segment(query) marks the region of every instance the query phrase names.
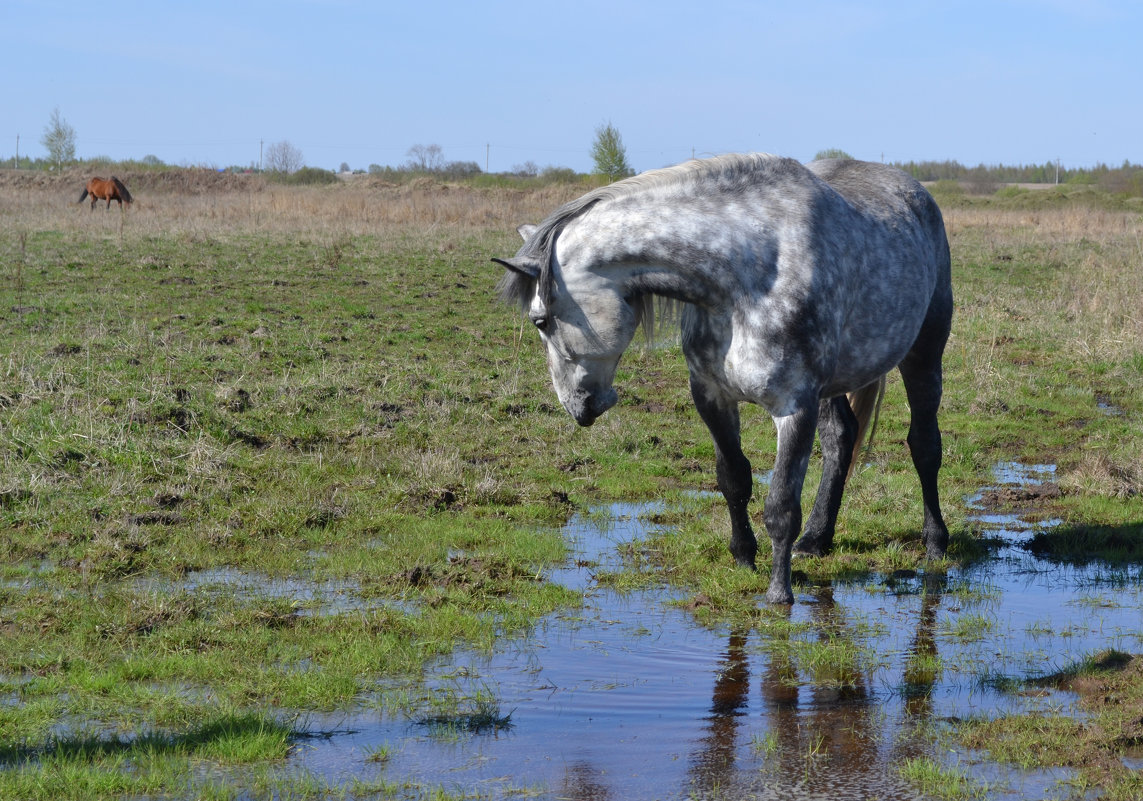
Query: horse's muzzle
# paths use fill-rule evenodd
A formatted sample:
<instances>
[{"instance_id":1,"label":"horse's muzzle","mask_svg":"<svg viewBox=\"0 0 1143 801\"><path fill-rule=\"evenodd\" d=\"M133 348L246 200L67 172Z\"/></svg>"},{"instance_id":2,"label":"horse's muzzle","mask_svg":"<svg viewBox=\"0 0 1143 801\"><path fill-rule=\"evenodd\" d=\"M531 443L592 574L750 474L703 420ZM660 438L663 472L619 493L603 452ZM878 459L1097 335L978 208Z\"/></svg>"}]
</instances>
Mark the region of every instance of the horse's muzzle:
<instances>
[{"instance_id":1,"label":"horse's muzzle","mask_svg":"<svg viewBox=\"0 0 1143 801\"><path fill-rule=\"evenodd\" d=\"M580 426L585 427L591 426L595 420L617 403L617 393L613 388L609 388L601 393L591 393L584 390L579 390L564 404L567 411Z\"/></svg>"}]
</instances>

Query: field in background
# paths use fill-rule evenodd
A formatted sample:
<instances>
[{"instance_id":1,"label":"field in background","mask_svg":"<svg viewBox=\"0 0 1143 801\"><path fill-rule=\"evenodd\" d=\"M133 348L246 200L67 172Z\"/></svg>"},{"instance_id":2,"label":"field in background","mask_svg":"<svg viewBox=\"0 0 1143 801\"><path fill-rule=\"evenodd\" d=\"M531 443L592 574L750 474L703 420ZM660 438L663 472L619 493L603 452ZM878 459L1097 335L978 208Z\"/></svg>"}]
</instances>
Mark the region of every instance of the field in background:
<instances>
[{"instance_id":1,"label":"field in background","mask_svg":"<svg viewBox=\"0 0 1143 801\"><path fill-rule=\"evenodd\" d=\"M268 794L267 786L299 797L397 795L385 782L348 788L313 787L275 771L309 712L373 705L417 717L431 704L417 678L426 661L464 645L483 649L580 598L541 579L566 554L554 528L573 510L603 499L673 497L715 486L713 448L690 403L682 357L675 346L630 353L617 378L621 404L590 429L577 429L553 396L536 337L493 297L499 271L488 258L517 250L515 227L582 193L583 185L485 189L420 180L395 187L365 180L324 187L285 187L251 176L193 174L128 184L138 201L126 214L77 204L83 177L0 176L0 709L0 797ZM997 461L1057 465L1059 494L1006 501L1062 521L1059 558L1143 559L1143 222L1137 210L1074 198L1033 200L1013 195L987 200L948 196L943 205L952 244L957 311L946 360L945 457L942 487L957 560L977 559L979 544L961 500L987 483ZM908 421L899 380L892 380L875 448L849 488L835 556L803 564L805 582L920 565L919 500L904 440ZM630 581L670 582L702 599L695 613L712 625L754 616L764 583L729 567L726 512L716 500L680 514L676 533L632 565ZM744 409L745 447L759 474L773 465L773 427L763 413Z\"/></svg>"}]
</instances>

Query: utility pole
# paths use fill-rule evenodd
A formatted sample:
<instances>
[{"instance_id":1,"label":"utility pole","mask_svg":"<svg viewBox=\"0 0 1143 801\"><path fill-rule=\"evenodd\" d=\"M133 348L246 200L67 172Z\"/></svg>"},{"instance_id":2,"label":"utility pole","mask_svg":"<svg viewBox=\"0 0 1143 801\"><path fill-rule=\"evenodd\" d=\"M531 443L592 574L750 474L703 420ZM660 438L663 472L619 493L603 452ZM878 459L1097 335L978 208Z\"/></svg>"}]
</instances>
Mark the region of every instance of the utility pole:
<instances>
[{"instance_id":1,"label":"utility pole","mask_svg":"<svg viewBox=\"0 0 1143 801\"><path fill-rule=\"evenodd\" d=\"M1056 160L1055 183L1057 186L1059 183L1059 166L1060 160L1058 157Z\"/></svg>"}]
</instances>

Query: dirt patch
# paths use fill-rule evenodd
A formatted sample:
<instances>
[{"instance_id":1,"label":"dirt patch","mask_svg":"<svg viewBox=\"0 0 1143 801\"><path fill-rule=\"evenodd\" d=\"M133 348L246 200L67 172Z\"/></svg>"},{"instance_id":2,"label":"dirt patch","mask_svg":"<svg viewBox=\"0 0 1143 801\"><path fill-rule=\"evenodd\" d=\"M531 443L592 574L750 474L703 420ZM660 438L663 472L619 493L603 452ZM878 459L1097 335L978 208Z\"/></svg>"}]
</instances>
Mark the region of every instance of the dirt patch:
<instances>
[{"instance_id":1,"label":"dirt patch","mask_svg":"<svg viewBox=\"0 0 1143 801\"><path fill-rule=\"evenodd\" d=\"M1039 713L1003 717L973 724L964 732L963 741L968 747L986 749L1002 759L1019 763L1029 761L1042 767L1065 767L1083 770L1088 786L1129 788L1137 780L1122 759L1143 744L1143 656L1133 656L1117 651L1105 651L1080 668L1054 674L1029 682L1031 688L1051 688L1074 693L1086 715L1082 721L1068 715Z\"/></svg>"},{"instance_id":2,"label":"dirt patch","mask_svg":"<svg viewBox=\"0 0 1143 801\"><path fill-rule=\"evenodd\" d=\"M535 578L535 572L495 557L453 556L445 564L435 565L417 564L393 580L396 584L404 583L418 588L434 587L441 589L459 589L464 591L496 595L509 591L510 582L521 579Z\"/></svg>"},{"instance_id":3,"label":"dirt patch","mask_svg":"<svg viewBox=\"0 0 1143 801\"><path fill-rule=\"evenodd\" d=\"M1102 769L1123 770L1121 758L1126 751L1143 747L1143 656L1109 651L1096 656L1091 669L1075 673L1065 673L1046 678L1043 683L1074 693L1078 696L1080 705L1092 714L1092 719L1082 724L1077 724L1080 750L1092 754Z\"/></svg>"},{"instance_id":4,"label":"dirt patch","mask_svg":"<svg viewBox=\"0 0 1143 801\"><path fill-rule=\"evenodd\" d=\"M997 488L985 490L980 497L980 503L987 508L998 508L1029 505L1048 500L1058 499L1064 494L1057 483L1043 483L1045 484Z\"/></svg>"}]
</instances>

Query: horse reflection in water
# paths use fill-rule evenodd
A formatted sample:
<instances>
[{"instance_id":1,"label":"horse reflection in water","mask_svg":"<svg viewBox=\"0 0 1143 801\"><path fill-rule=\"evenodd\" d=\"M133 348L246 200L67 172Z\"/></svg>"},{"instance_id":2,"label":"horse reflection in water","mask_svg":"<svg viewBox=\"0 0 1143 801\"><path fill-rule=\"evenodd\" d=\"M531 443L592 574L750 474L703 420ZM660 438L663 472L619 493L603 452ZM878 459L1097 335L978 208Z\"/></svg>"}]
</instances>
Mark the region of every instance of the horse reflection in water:
<instances>
[{"instance_id":1,"label":"horse reflection in water","mask_svg":"<svg viewBox=\"0 0 1143 801\"><path fill-rule=\"evenodd\" d=\"M952 303L949 249L939 208L923 187L903 173L886 165L829 159L807 165L774 156L754 154L718 157L651 172L594 191L558 209L541 224L518 227L525 243L513 258L493 259L508 269L500 283L501 296L520 305L545 345L550 376L562 405L579 424L587 427L616 402L615 371L639 324L653 330L656 298L681 305L682 348L689 368L691 395L714 440L718 485L726 501L731 523L730 551L738 564L754 569L757 544L747 510L752 491L752 467L741 449L739 404L758 403L772 415L779 435L777 455L763 517L773 547L768 602L792 604L790 558L794 551L818 556L832 549L837 516L847 476L891 368L900 369L911 412L908 442L920 483L924 511L922 538L930 559L944 555L949 535L940 511L937 486L942 450L937 415L942 393L942 356L951 325ZM821 434L823 477L810 516L802 532L801 492L816 432Z\"/></svg>"},{"instance_id":2,"label":"horse reflection in water","mask_svg":"<svg viewBox=\"0 0 1143 801\"><path fill-rule=\"evenodd\" d=\"M726 651L713 690L708 724L690 769L692 790L704 797L715 792L753 794L765 780L758 772L783 778L782 797L914 799L916 792L893 777L888 766L922 755L923 746L914 738L887 738L883 718L883 703L861 673L840 676L807 690L791 648L760 646L767 663L759 678L763 708L752 713L763 716L773 744L751 752L761 763L738 764L748 744L741 733L749 727L751 678L746 631L730 633ZM901 725L922 724L931 719L931 694L937 677L934 672L910 667L936 656L935 623L945 577L927 574L923 580L920 612L912 646L903 675L906 697ZM811 626L822 640L846 639L853 636L830 587L818 588L811 609Z\"/></svg>"}]
</instances>

